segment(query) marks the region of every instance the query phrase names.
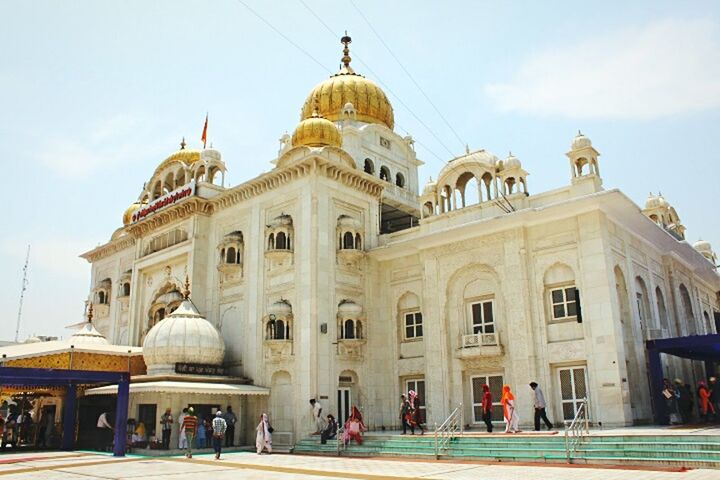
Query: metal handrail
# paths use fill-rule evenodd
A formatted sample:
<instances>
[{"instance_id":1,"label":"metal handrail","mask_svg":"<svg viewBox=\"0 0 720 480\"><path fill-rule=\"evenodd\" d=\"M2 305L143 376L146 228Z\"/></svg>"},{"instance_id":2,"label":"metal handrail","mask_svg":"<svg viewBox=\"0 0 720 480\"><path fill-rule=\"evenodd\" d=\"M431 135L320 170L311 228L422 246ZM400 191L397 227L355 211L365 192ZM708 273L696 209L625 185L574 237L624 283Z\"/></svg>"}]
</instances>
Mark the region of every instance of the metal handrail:
<instances>
[{"instance_id":1,"label":"metal handrail","mask_svg":"<svg viewBox=\"0 0 720 480\"><path fill-rule=\"evenodd\" d=\"M438 460L442 451L447 451L449 448L450 441L459 434L462 435L464 426L463 423L463 405L461 402L439 427L436 425L434 436L435 444L435 454Z\"/></svg>"},{"instance_id":2,"label":"metal handrail","mask_svg":"<svg viewBox=\"0 0 720 480\"><path fill-rule=\"evenodd\" d=\"M564 437L567 463L572 463L572 459L581 443L585 442L584 437L589 436L589 422L588 399L584 398L581 402L579 407L572 421L565 421L565 428Z\"/></svg>"}]
</instances>

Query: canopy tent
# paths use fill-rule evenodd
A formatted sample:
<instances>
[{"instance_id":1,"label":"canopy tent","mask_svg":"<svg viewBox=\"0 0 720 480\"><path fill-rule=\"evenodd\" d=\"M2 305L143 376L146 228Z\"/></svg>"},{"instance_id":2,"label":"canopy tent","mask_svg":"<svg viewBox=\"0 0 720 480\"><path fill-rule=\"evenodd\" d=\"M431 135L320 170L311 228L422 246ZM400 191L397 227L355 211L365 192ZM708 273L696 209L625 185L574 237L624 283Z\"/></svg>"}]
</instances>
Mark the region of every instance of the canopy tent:
<instances>
[{"instance_id":1,"label":"canopy tent","mask_svg":"<svg viewBox=\"0 0 720 480\"><path fill-rule=\"evenodd\" d=\"M683 358L708 362L720 362L720 334L709 334L707 335L697 335L654 340L647 340L646 345L649 364L652 397L654 406L654 414L656 423L664 425L669 424L669 415L663 393L663 373L660 355L663 353Z\"/></svg>"},{"instance_id":2,"label":"canopy tent","mask_svg":"<svg viewBox=\"0 0 720 480\"><path fill-rule=\"evenodd\" d=\"M116 419L114 433L114 447L113 452L115 456L124 456L125 452L127 425L127 418L129 395L129 372L121 372L57 369L29 368L8 367L2 366L0 370L0 384L3 388L8 387L19 387L31 389L41 387L61 386L65 388L65 393L63 409L63 433L61 446L63 450L73 450L75 439L77 388L81 386L96 384L117 383Z\"/></svg>"}]
</instances>

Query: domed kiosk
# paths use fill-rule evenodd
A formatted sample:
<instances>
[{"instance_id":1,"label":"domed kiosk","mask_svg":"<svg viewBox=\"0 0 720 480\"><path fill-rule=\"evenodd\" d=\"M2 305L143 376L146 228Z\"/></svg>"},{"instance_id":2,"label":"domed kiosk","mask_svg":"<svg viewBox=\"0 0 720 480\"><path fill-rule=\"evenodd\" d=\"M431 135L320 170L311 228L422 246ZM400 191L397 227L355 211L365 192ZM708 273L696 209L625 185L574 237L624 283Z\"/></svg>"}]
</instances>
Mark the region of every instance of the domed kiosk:
<instances>
[{"instance_id":1,"label":"domed kiosk","mask_svg":"<svg viewBox=\"0 0 720 480\"><path fill-rule=\"evenodd\" d=\"M265 408L269 389L251 385L249 379L227 375L224 366L225 346L221 333L200 312L190 298L189 279L186 278L182 301L176 309L149 330L143 342L143 355L148 374L131 376L128 417L144 421L148 434L148 441L152 445L158 445L161 431L160 418L168 408L175 419L170 440L171 448L178 445L179 433L177 428L178 418L184 408L192 406L198 418L212 418L218 410L225 412L230 405L237 420L234 432L235 444L243 445L249 443L254 431L254 420ZM117 394L117 384L86 390L86 396ZM156 450L165 454L167 450Z\"/></svg>"}]
</instances>

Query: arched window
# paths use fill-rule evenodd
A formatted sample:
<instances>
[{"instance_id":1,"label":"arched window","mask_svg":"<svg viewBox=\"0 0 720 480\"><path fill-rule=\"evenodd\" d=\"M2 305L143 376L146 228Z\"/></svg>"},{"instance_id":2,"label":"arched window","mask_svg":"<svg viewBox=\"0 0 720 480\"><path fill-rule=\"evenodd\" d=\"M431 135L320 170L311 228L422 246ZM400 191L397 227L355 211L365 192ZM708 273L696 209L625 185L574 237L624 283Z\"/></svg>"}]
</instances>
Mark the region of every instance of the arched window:
<instances>
[{"instance_id":1,"label":"arched window","mask_svg":"<svg viewBox=\"0 0 720 480\"><path fill-rule=\"evenodd\" d=\"M375 171L375 168L373 163L371 159L367 158L366 158L364 162L364 172L369 174L374 175Z\"/></svg>"},{"instance_id":2,"label":"arched window","mask_svg":"<svg viewBox=\"0 0 720 480\"><path fill-rule=\"evenodd\" d=\"M356 249L361 250L362 248L362 241L361 236L358 232L355 237L355 247Z\"/></svg>"},{"instance_id":3,"label":"arched window","mask_svg":"<svg viewBox=\"0 0 720 480\"><path fill-rule=\"evenodd\" d=\"M354 321L350 319L349 319L344 322L344 333L343 338L346 339L355 339L355 328Z\"/></svg>"},{"instance_id":4,"label":"arched window","mask_svg":"<svg viewBox=\"0 0 720 480\"><path fill-rule=\"evenodd\" d=\"M277 233L275 240L275 248L279 250L284 250L288 248L288 245L285 233L281 231Z\"/></svg>"},{"instance_id":5,"label":"arched window","mask_svg":"<svg viewBox=\"0 0 720 480\"><path fill-rule=\"evenodd\" d=\"M274 233L271 233L268 238L268 250L272 250L275 249L275 237Z\"/></svg>"},{"instance_id":6,"label":"arched window","mask_svg":"<svg viewBox=\"0 0 720 480\"><path fill-rule=\"evenodd\" d=\"M226 263L231 264L237 263L236 262L236 251L234 247L230 247L227 249L226 258Z\"/></svg>"},{"instance_id":7,"label":"arched window","mask_svg":"<svg viewBox=\"0 0 720 480\"><path fill-rule=\"evenodd\" d=\"M106 302L106 296L104 291L100 291L99 293L98 291L98 303L101 304L105 304Z\"/></svg>"},{"instance_id":8,"label":"arched window","mask_svg":"<svg viewBox=\"0 0 720 480\"><path fill-rule=\"evenodd\" d=\"M703 314L704 323L704 327L707 331L704 333L711 334L713 331L712 324L709 315L707 311L704 311Z\"/></svg>"},{"instance_id":9,"label":"arched window","mask_svg":"<svg viewBox=\"0 0 720 480\"><path fill-rule=\"evenodd\" d=\"M688 335L697 335L697 330L693 312L692 305L689 293L686 286L682 283L679 288L681 297L682 307L683 308L682 313L683 317L682 321L686 324L687 328L686 330Z\"/></svg>"},{"instance_id":10,"label":"arched window","mask_svg":"<svg viewBox=\"0 0 720 480\"><path fill-rule=\"evenodd\" d=\"M403 174L398 172L396 175L395 183L398 187L403 188L405 187L405 179L403 175Z\"/></svg>"},{"instance_id":11,"label":"arched window","mask_svg":"<svg viewBox=\"0 0 720 480\"><path fill-rule=\"evenodd\" d=\"M127 282L123 284L123 295L125 296L129 296L130 294L130 283Z\"/></svg>"},{"instance_id":12,"label":"arched window","mask_svg":"<svg viewBox=\"0 0 720 480\"><path fill-rule=\"evenodd\" d=\"M385 166L382 166L380 170L380 174L379 178L382 180L390 182L391 174L389 168Z\"/></svg>"},{"instance_id":13,"label":"arched window","mask_svg":"<svg viewBox=\"0 0 720 480\"><path fill-rule=\"evenodd\" d=\"M275 320L270 320L267 322L266 329L266 339L270 340L275 338L275 330L276 324Z\"/></svg>"},{"instance_id":14,"label":"arched window","mask_svg":"<svg viewBox=\"0 0 720 480\"><path fill-rule=\"evenodd\" d=\"M345 232L345 233L343 237L343 249L353 249L354 247L354 241L353 234L350 232Z\"/></svg>"}]
</instances>

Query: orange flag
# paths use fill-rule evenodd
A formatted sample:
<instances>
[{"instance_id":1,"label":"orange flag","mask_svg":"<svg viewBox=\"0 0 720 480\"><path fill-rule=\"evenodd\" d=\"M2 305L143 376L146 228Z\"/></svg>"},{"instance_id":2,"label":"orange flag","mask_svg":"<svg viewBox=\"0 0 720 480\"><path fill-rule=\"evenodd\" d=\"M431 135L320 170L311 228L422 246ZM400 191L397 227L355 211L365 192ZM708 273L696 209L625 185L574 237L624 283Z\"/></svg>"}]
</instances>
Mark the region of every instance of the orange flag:
<instances>
[{"instance_id":1,"label":"orange flag","mask_svg":"<svg viewBox=\"0 0 720 480\"><path fill-rule=\"evenodd\" d=\"M205 150L206 146L207 138L208 120L208 116L206 113L206 117L202 134L201 139L203 143L203 147Z\"/></svg>"}]
</instances>

